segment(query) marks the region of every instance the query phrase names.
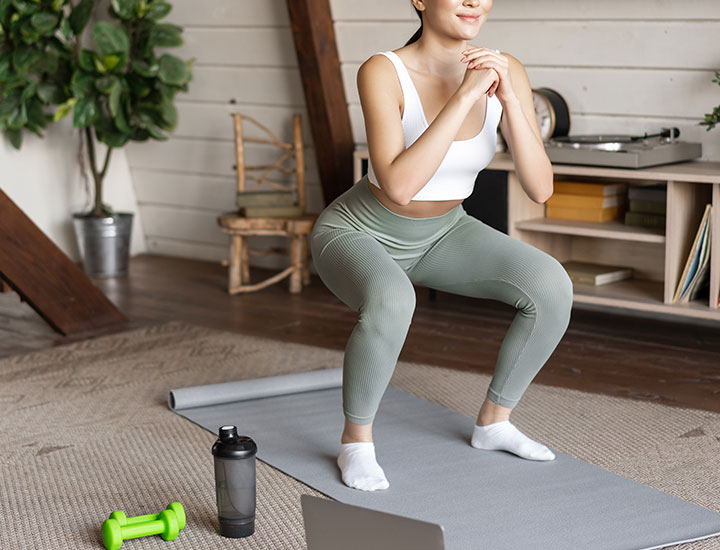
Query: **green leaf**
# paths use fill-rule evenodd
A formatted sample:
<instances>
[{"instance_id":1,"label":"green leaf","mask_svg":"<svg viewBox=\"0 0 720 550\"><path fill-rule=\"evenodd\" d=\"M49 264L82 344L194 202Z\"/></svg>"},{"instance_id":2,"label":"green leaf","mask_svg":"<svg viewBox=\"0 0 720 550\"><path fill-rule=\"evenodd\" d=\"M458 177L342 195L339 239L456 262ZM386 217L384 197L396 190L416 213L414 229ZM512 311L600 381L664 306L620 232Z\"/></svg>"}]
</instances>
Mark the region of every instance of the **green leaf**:
<instances>
[{"instance_id":1,"label":"green leaf","mask_svg":"<svg viewBox=\"0 0 720 550\"><path fill-rule=\"evenodd\" d=\"M160 66L158 75L161 81L167 84L176 85L182 85L189 77L189 71L185 62L179 58L165 53L160 59L159 64Z\"/></svg>"},{"instance_id":2,"label":"green leaf","mask_svg":"<svg viewBox=\"0 0 720 550\"><path fill-rule=\"evenodd\" d=\"M90 125L98 116L98 111L96 102L94 97L84 97L79 99L74 109L74 114L73 123L75 127L84 128Z\"/></svg>"},{"instance_id":3,"label":"green leaf","mask_svg":"<svg viewBox=\"0 0 720 550\"><path fill-rule=\"evenodd\" d=\"M45 12L40 12L33 15L30 20L32 25L40 32L44 33L53 29L56 25L59 19L57 15Z\"/></svg>"},{"instance_id":4,"label":"green leaf","mask_svg":"<svg viewBox=\"0 0 720 550\"><path fill-rule=\"evenodd\" d=\"M4 98L0 103L0 118L9 116L20 104L20 93L15 93Z\"/></svg>"},{"instance_id":5,"label":"green leaf","mask_svg":"<svg viewBox=\"0 0 720 550\"><path fill-rule=\"evenodd\" d=\"M125 113L123 108L119 108L116 114L113 116L113 120L116 126L121 132L126 133L130 133L133 131L128 124Z\"/></svg>"},{"instance_id":6,"label":"green leaf","mask_svg":"<svg viewBox=\"0 0 720 550\"><path fill-rule=\"evenodd\" d=\"M78 64L80 68L87 72L93 72L95 69L95 65L94 61L96 54L90 50L83 49L81 52L78 59Z\"/></svg>"},{"instance_id":7,"label":"green leaf","mask_svg":"<svg viewBox=\"0 0 720 550\"><path fill-rule=\"evenodd\" d=\"M155 60L151 63L147 63L146 61L139 59L131 59L131 67L137 72L141 75L147 77L154 77L158 75L159 69L159 65Z\"/></svg>"},{"instance_id":8,"label":"green leaf","mask_svg":"<svg viewBox=\"0 0 720 550\"><path fill-rule=\"evenodd\" d=\"M78 102L77 98L71 97L64 103L59 106L55 112L53 117L53 121L57 121L64 117L71 112L74 106Z\"/></svg>"},{"instance_id":9,"label":"green leaf","mask_svg":"<svg viewBox=\"0 0 720 550\"><path fill-rule=\"evenodd\" d=\"M101 77L95 80L95 86L98 90L104 94L109 94L114 85L118 85L118 77L113 75L106 75L108 76Z\"/></svg>"},{"instance_id":10,"label":"green leaf","mask_svg":"<svg viewBox=\"0 0 720 550\"><path fill-rule=\"evenodd\" d=\"M22 129L27 122L27 108L25 103L21 103L10 115L7 122L9 128L16 129Z\"/></svg>"},{"instance_id":11,"label":"green leaf","mask_svg":"<svg viewBox=\"0 0 720 550\"><path fill-rule=\"evenodd\" d=\"M146 128L150 135L155 139L161 141L167 141L168 137L162 133L159 129L152 125L150 125L146 127Z\"/></svg>"},{"instance_id":12,"label":"green leaf","mask_svg":"<svg viewBox=\"0 0 720 550\"><path fill-rule=\"evenodd\" d=\"M74 95L78 98L82 98L94 93L95 91L95 76L79 71L77 71L73 76L71 82L71 89Z\"/></svg>"},{"instance_id":13,"label":"green leaf","mask_svg":"<svg viewBox=\"0 0 720 550\"><path fill-rule=\"evenodd\" d=\"M83 0L73 9L69 18L69 22L74 34L79 35L87 24L91 16L94 2L91 0Z\"/></svg>"},{"instance_id":14,"label":"green leaf","mask_svg":"<svg viewBox=\"0 0 720 550\"><path fill-rule=\"evenodd\" d=\"M159 111L165 124L163 127L163 129L170 131L175 129L178 121L178 117L177 110L172 101L166 100L160 103L159 107Z\"/></svg>"},{"instance_id":15,"label":"green leaf","mask_svg":"<svg viewBox=\"0 0 720 550\"><path fill-rule=\"evenodd\" d=\"M131 19L135 15L136 11L137 0L112 0L111 4L113 9L117 15L124 19Z\"/></svg>"},{"instance_id":16,"label":"green leaf","mask_svg":"<svg viewBox=\"0 0 720 550\"><path fill-rule=\"evenodd\" d=\"M41 101L36 98L32 98L28 103L27 107L27 111L28 121L29 125L39 127L46 127L46 116L43 110Z\"/></svg>"},{"instance_id":17,"label":"green leaf","mask_svg":"<svg viewBox=\"0 0 720 550\"><path fill-rule=\"evenodd\" d=\"M149 8L145 15L146 19L158 20L166 16L170 12L172 8L171 4L164 2L157 1L152 3Z\"/></svg>"},{"instance_id":18,"label":"green leaf","mask_svg":"<svg viewBox=\"0 0 720 550\"><path fill-rule=\"evenodd\" d=\"M62 102L64 98L62 88L56 84L52 83L43 83L38 86L37 93L38 97L46 104L56 104Z\"/></svg>"},{"instance_id":19,"label":"green leaf","mask_svg":"<svg viewBox=\"0 0 720 550\"><path fill-rule=\"evenodd\" d=\"M5 133L14 148L19 150L21 148L22 140L22 131L18 129L5 129Z\"/></svg>"},{"instance_id":20,"label":"green leaf","mask_svg":"<svg viewBox=\"0 0 720 550\"><path fill-rule=\"evenodd\" d=\"M112 117L116 117L121 110L120 100L121 90L122 92L119 82L116 82L112 89L110 93L108 104L110 112Z\"/></svg>"},{"instance_id":21,"label":"green leaf","mask_svg":"<svg viewBox=\"0 0 720 550\"><path fill-rule=\"evenodd\" d=\"M38 86L37 82L30 81L23 90L21 94L21 101L26 101L35 95Z\"/></svg>"},{"instance_id":22,"label":"green leaf","mask_svg":"<svg viewBox=\"0 0 720 550\"><path fill-rule=\"evenodd\" d=\"M107 73L107 69L103 63L99 58L97 55L94 55L92 59L94 67L95 70L100 73L103 74Z\"/></svg>"},{"instance_id":23,"label":"green leaf","mask_svg":"<svg viewBox=\"0 0 720 550\"><path fill-rule=\"evenodd\" d=\"M63 18L61 22L60 29L61 34L66 41L69 41L71 38L72 30L68 18Z\"/></svg>"},{"instance_id":24,"label":"green leaf","mask_svg":"<svg viewBox=\"0 0 720 550\"><path fill-rule=\"evenodd\" d=\"M35 64L40 59L41 55L39 51L33 48L21 46L13 52L13 64L17 72L24 72L30 70L31 66Z\"/></svg>"},{"instance_id":25,"label":"green leaf","mask_svg":"<svg viewBox=\"0 0 720 550\"><path fill-rule=\"evenodd\" d=\"M99 135L98 134L98 139L110 147L121 147L125 145L130 139L130 135L122 133L112 132L105 132Z\"/></svg>"},{"instance_id":26,"label":"green leaf","mask_svg":"<svg viewBox=\"0 0 720 550\"><path fill-rule=\"evenodd\" d=\"M130 49L130 42L126 30L111 23L102 21L94 25L92 34L96 44L100 52L103 57L120 53L128 54Z\"/></svg>"},{"instance_id":27,"label":"green leaf","mask_svg":"<svg viewBox=\"0 0 720 550\"><path fill-rule=\"evenodd\" d=\"M109 55L104 58L102 62L105 68L111 71L116 68L120 69L124 65L125 53L120 56L114 55Z\"/></svg>"},{"instance_id":28,"label":"green leaf","mask_svg":"<svg viewBox=\"0 0 720 550\"><path fill-rule=\"evenodd\" d=\"M180 34L183 30L179 27L171 24L157 24L152 27L150 31L148 40L151 47L173 47L183 45L183 40Z\"/></svg>"}]
</instances>

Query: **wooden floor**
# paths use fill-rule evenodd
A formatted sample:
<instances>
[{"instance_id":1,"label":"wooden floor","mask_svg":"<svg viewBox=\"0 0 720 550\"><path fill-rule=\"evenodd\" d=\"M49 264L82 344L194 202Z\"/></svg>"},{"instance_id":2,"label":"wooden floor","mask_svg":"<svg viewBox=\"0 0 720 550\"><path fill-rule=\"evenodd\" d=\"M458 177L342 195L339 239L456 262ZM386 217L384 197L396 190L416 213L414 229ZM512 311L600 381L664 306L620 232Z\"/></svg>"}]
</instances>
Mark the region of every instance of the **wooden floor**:
<instances>
[{"instance_id":1,"label":"wooden floor","mask_svg":"<svg viewBox=\"0 0 720 550\"><path fill-rule=\"evenodd\" d=\"M300 295L289 295L286 280L258 292L231 296L226 293L227 269L216 263L149 255L133 256L127 278L93 280L129 318L129 325L66 338L54 332L31 308L12 292L0 293L0 357L59 345L82 339L174 320L230 331L343 350L357 319L357 314L331 294L316 275ZM667 404L720 412L720 325L704 326L682 321L651 320L585 309L575 305L566 335L532 382ZM500 345L517 310L501 302L467 298L440 292L432 301L427 288L417 287L417 307L400 359L458 369L492 373ZM253 267L250 280L256 282L268 274Z\"/></svg>"}]
</instances>

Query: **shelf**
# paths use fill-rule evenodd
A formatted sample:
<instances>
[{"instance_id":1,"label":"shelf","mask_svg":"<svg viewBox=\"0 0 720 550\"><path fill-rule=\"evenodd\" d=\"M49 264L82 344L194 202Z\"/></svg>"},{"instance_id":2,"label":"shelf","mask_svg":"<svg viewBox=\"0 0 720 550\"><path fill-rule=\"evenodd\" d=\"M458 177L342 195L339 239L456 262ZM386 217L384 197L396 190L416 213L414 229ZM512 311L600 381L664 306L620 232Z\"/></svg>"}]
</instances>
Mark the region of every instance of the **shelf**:
<instances>
[{"instance_id":1,"label":"shelf","mask_svg":"<svg viewBox=\"0 0 720 550\"><path fill-rule=\"evenodd\" d=\"M644 227L627 225L617 220L602 222L593 222L539 217L516 222L514 228L525 231L533 231L574 235L654 243L665 243L665 228Z\"/></svg>"},{"instance_id":2,"label":"shelf","mask_svg":"<svg viewBox=\"0 0 720 550\"><path fill-rule=\"evenodd\" d=\"M598 286L574 283L574 302L625 308L643 311L649 311L682 316L717 320L717 312L709 310L706 299L697 300L684 304L663 304L663 282L632 279L625 280Z\"/></svg>"}]
</instances>

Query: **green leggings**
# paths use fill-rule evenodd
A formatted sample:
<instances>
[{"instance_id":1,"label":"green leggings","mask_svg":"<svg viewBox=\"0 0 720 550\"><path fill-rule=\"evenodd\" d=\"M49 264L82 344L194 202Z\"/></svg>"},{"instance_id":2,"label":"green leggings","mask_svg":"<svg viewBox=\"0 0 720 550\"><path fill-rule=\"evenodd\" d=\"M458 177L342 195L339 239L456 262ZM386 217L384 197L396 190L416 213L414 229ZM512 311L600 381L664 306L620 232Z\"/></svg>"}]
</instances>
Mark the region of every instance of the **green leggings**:
<instances>
[{"instance_id":1,"label":"green leggings","mask_svg":"<svg viewBox=\"0 0 720 550\"><path fill-rule=\"evenodd\" d=\"M312 256L321 281L345 304L360 314L346 346L343 367L343 409L345 417L355 424L366 425L373 421L405 341L416 304L414 284L468 297L496 299L518 309L501 345L494 373L487 392L488 399L502 406L512 408L518 403L524 392L558 344L569 323L573 299L572 282L562 265L551 255L491 227L466 213L461 204L441 216L422 218L407 217L394 213L377 200L370 190L367 175L322 210L309 239Z\"/></svg>"}]
</instances>

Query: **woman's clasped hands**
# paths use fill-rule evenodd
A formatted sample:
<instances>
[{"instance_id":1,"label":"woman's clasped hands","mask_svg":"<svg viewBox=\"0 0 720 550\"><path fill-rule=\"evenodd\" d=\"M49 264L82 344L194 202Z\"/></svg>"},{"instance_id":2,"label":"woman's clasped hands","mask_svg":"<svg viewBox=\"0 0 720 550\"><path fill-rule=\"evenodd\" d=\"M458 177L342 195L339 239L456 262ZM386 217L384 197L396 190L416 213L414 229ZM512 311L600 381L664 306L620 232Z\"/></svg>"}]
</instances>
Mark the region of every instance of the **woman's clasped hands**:
<instances>
[{"instance_id":1,"label":"woman's clasped hands","mask_svg":"<svg viewBox=\"0 0 720 550\"><path fill-rule=\"evenodd\" d=\"M489 87L485 90L490 98L496 92L499 100L503 103L515 96L509 73L509 63L506 57L499 53L499 51L487 48L480 48L472 47L463 51L461 61L467 63L467 69L482 70L496 73ZM467 72L464 80L468 79Z\"/></svg>"}]
</instances>

